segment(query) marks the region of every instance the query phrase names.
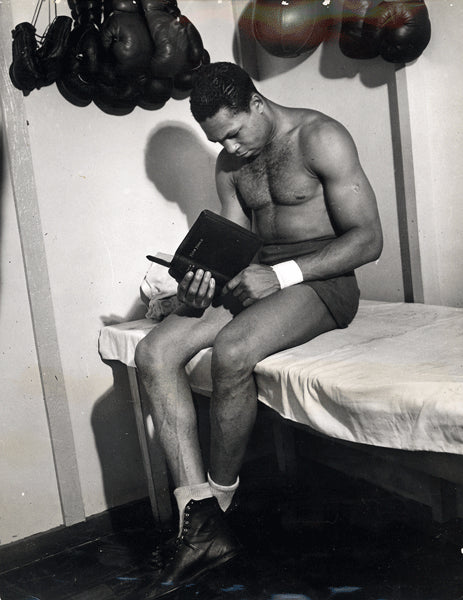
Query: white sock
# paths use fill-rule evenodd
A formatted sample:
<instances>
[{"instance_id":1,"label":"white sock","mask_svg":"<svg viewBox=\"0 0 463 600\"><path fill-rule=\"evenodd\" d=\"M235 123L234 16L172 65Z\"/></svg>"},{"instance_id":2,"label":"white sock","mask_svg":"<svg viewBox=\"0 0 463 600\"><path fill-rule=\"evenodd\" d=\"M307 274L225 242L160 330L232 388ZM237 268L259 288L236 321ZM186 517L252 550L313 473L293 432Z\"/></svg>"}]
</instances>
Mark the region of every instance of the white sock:
<instances>
[{"instance_id":1,"label":"white sock","mask_svg":"<svg viewBox=\"0 0 463 600\"><path fill-rule=\"evenodd\" d=\"M208 482L205 483L179 487L174 490L174 495L177 502L179 514L179 534L180 536L183 528L183 520L185 508L190 500L201 500L207 498L212 497L212 493Z\"/></svg>"},{"instance_id":2,"label":"white sock","mask_svg":"<svg viewBox=\"0 0 463 600\"><path fill-rule=\"evenodd\" d=\"M220 485L213 481L209 473L207 474L208 480L212 494L212 495L216 497L221 508L224 513L227 510L231 504L234 494L237 489L239 485L239 478L238 476L235 483L229 486Z\"/></svg>"}]
</instances>

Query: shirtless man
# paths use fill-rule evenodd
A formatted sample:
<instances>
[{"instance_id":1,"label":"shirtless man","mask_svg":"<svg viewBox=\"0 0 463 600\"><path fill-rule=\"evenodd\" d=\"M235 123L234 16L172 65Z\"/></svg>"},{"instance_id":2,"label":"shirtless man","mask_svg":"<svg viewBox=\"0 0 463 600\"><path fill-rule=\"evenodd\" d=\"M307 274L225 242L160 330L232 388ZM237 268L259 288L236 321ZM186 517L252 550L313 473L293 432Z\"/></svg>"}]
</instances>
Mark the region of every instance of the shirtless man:
<instances>
[{"instance_id":1,"label":"shirtless man","mask_svg":"<svg viewBox=\"0 0 463 600\"><path fill-rule=\"evenodd\" d=\"M357 312L359 293L353 269L378 258L382 249L382 234L374 193L361 166L353 140L342 124L315 110L283 107L265 98L242 69L232 63L214 63L201 68L191 93L191 111L209 140L224 146L217 159L216 180L223 216L245 227L254 229L265 244L257 260L231 280L218 300L214 298L215 283L208 271L189 272L179 284L178 297L184 303L138 344L135 361L150 404L153 418L176 488L174 492L179 508L179 534L176 551L160 576L136 596L142 600L161 598L236 555L240 547L227 525L226 515L239 482L239 472L256 415L257 401L253 368L267 356L308 341L325 332L348 325ZM213 393L210 404L211 440L209 472L205 472L198 440L195 408L184 367L199 350L213 346L212 365Z\"/></svg>"}]
</instances>

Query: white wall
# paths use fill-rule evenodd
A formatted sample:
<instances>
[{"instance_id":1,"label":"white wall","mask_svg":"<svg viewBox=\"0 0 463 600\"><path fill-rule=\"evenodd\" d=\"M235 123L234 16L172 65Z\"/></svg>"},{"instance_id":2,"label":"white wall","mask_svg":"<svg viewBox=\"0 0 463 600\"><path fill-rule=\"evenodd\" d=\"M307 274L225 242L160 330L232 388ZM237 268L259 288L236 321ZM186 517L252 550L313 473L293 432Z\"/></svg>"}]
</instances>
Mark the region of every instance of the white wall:
<instances>
[{"instance_id":1,"label":"white wall","mask_svg":"<svg viewBox=\"0 0 463 600\"><path fill-rule=\"evenodd\" d=\"M1 251L0 256L0 290L1 294L0 313L0 380L1 384L0 425L0 544L20 539L38 530L46 530L62 524L61 513L46 416L34 343L14 202L4 155L0 163L2 174L0 178L1 199L0 212Z\"/></svg>"},{"instance_id":2,"label":"white wall","mask_svg":"<svg viewBox=\"0 0 463 600\"><path fill-rule=\"evenodd\" d=\"M463 270L460 263L463 252L463 237L461 233L463 218L462 192L463 188L463 171L461 167L463 160L463 74L460 58L463 54L463 39L459 25L463 20L463 4L455 0L433 0L427 4L432 24L432 37L429 47L420 59L407 68L414 160L416 176L418 219L422 260L425 300L429 303L463 307Z\"/></svg>"},{"instance_id":3,"label":"white wall","mask_svg":"<svg viewBox=\"0 0 463 600\"><path fill-rule=\"evenodd\" d=\"M97 351L98 333L103 324L136 318L145 312L138 298L138 287L148 265L144 257L149 252L173 250L202 207L218 209L213 180L213 169L217 148L209 143L190 115L188 99L171 100L159 111L136 110L124 117L109 116L93 105L81 109L66 102L54 85L31 93L26 99L17 91L15 101L25 105L60 352L71 416L86 516L147 495L126 376L123 367L102 363ZM257 60L249 54L252 44L241 39L244 66L249 66L261 91L279 103L315 107L342 121L354 135L363 165L377 194L385 235L385 249L379 262L358 270L363 297L399 301L403 299L388 97L393 68L381 60L351 61L341 55L335 42L326 43L305 60L277 59L254 45ZM2 214L0 323L2 330L0 375L2 383L0 477L12 485L0 486L0 544L55 527L62 522L25 286L11 187L6 179L2 196ZM455 264L449 258L462 243L457 231L462 209L457 196L461 181L456 157L459 145L448 143L460 128L456 127L462 76L452 58L459 56L458 21L449 2L433 0L442 10L432 8L434 43L420 60L408 67L425 284L430 296L444 303L461 303L462 293ZM213 60L238 60L239 36L235 36L235 25L247 15L247 3L239 0L179 0L180 9L196 25ZM13 23L31 18L37 0L24 0L13 4ZM441 81L448 81L444 95L439 92ZM65 3L60 4L60 11L66 15Z\"/></svg>"}]
</instances>

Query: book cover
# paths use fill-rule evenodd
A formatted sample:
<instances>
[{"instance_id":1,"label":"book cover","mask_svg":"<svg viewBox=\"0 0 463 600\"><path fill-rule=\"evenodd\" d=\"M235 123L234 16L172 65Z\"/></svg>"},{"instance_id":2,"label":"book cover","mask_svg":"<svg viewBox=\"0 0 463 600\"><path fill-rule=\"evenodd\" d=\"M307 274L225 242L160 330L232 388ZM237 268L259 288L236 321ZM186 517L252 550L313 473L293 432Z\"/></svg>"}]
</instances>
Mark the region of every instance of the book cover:
<instances>
[{"instance_id":1,"label":"book cover","mask_svg":"<svg viewBox=\"0 0 463 600\"><path fill-rule=\"evenodd\" d=\"M248 266L263 244L256 234L209 210L203 210L194 223L170 260L169 255L159 253L155 256L147 255L148 259L168 267L171 275L177 282L181 281L188 271L194 271L199 268L210 271L215 280L218 292L231 279L243 269Z\"/></svg>"}]
</instances>

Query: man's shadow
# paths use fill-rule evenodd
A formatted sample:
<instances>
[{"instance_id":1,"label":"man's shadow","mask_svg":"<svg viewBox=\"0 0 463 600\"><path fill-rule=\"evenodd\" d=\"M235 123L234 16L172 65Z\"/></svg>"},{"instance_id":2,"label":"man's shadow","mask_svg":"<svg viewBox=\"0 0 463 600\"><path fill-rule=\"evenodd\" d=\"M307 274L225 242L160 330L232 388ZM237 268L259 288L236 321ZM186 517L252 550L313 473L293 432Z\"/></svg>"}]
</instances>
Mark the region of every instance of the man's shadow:
<instances>
[{"instance_id":1,"label":"man's shadow","mask_svg":"<svg viewBox=\"0 0 463 600\"><path fill-rule=\"evenodd\" d=\"M147 176L166 200L176 203L187 218L187 225L191 226L201 210L208 209L217 212L221 211L217 195L214 176L215 168L216 154L201 140L193 129L180 122L171 121L163 123L153 130L149 138L145 150L145 165Z\"/></svg>"}]
</instances>

